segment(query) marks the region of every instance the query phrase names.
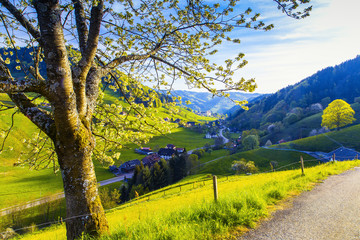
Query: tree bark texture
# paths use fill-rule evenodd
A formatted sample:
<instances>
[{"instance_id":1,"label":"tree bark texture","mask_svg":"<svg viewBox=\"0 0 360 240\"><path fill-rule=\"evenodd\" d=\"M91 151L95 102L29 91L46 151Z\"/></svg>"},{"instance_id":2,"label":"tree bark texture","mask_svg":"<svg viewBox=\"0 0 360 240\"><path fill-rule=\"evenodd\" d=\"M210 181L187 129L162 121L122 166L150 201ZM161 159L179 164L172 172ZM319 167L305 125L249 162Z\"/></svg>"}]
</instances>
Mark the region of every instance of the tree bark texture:
<instances>
[{"instance_id":1,"label":"tree bark texture","mask_svg":"<svg viewBox=\"0 0 360 240\"><path fill-rule=\"evenodd\" d=\"M61 141L57 142L56 150L58 157L63 180L65 194L67 214L66 226L67 234L67 239L75 239L81 237L83 233L93 236L98 236L104 233L108 232L108 226L104 211L98 194L97 183L93 163L91 157L92 151L94 147L94 142L90 132L84 127L80 127L79 131L75 134L75 138L71 137L65 140L65 142ZM65 129L58 131L58 135L67 134Z\"/></svg>"},{"instance_id":2,"label":"tree bark texture","mask_svg":"<svg viewBox=\"0 0 360 240\"><path fill-rule=\"evenodd\" d=\"M92 152L95 146L95 142L91 132L91 119L95 104L90 105L86 104L96 102L98 93L97 88L101 78L101 72L94 66L90 72L95 54L98 36L92 38L88 41L81 60L72 70L70 65L64 39L63 27L61 23L61 13L58 1L35 0L34 5L38 15L42 46L44 50L47 74L47 87L45 94L51 104L56 134L53 139L62 175L67 209L66 226L68 239L79 239L84 233L93 236L97 236L108 231L108 225L102 205L98 194L96 177L92 160ZM98 34L101 20L103 4L99 4L94 8L96 23L90 22L90 32L94 35ZM96 85L86 88L87 82ZM84 41L88 38L84 37Z\"/></svg>"}]
</instances>

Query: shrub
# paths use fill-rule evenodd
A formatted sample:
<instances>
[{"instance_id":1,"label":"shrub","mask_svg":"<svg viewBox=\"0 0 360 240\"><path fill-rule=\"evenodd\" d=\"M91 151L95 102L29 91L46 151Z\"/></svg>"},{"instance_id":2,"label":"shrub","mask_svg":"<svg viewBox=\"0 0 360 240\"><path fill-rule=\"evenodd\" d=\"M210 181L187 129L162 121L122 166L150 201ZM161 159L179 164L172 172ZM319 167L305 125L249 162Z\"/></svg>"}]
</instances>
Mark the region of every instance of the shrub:
<instances>
[{"instance_id":1,"label":"shrub","mask_svg":"<svg viewBox=\"0 0 360 240\"><path fill-rule=\"evenodd\" d=\"M295 113L292 113L288 114L288 116L284 119L284 123L288 125L290 125L298 121L299 119L298 115L295 114Z\"/></svg>"},{"instance_id":2,"label":"shrub","mask_svg":"<svg viewBox=\"0 0 360 240\"><path fill-rule=\"evenodd\" d=\"M253 161L245 162L247 161L243 158L238 161L233 161L232 165L232 169L236 171L237 174L246 173L254 173L258 171L258 169L255 165Z\"/></svg>"}]
</instances>

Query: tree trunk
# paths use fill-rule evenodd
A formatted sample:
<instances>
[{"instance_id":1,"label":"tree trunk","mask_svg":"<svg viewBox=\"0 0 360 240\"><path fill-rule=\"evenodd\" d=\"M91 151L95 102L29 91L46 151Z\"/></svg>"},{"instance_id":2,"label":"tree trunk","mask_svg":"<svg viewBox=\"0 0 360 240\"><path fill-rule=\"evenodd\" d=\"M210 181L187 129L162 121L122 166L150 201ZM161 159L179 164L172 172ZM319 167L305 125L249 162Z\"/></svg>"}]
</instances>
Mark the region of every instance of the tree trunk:
<instances>
[{"instance_id":1,"label":"tree trunk","mask_svg":"<svg viewBox=\"0 0 360 240\"><path fill-rule=\"evenodd\" d=\"M56 148L57 153L63 180L66 203L66 221L67 239L75 239L87 234L91 236L98 236L104 233L108 232L108 225L98 192L96 176L95 175L94 166L91 157L94 146L94 142L90 132L86 131L78 131L83 133L82 141L73 141L69 140L67 143L58 144ZM79 137L74 138L79 140Z\"/></svg>"}]
</instances>

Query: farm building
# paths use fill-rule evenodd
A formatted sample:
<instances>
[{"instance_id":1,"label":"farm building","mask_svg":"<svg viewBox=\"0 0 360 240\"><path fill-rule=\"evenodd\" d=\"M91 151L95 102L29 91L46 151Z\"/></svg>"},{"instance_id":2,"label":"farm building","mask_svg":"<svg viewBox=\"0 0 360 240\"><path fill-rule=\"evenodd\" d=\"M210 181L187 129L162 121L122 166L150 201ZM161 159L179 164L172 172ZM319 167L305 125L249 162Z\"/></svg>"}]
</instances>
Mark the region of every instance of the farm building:
<instances>
[{"instance_id":1,"label":"farm building","mask_svg":"<svg viewBox=\"0 0 360 240\"><path fill-rule=\"evenodd\" d=\"M166 159L164 160L168 160L170 159L175 155L176 151L175 149L171 148L160 148L158 152L158 154L160 157L161 158Z\"/></svg>"},{"instance_id":2,"label":"farm building","mask_svg":"<svg viewBox=\"0 0 360 240\"><path fill-rule=\"evenodd\" d=\"M154 154L151 154L147 156L142 159L142 162L144 166L148 166L149 168L155 164L155 163L160 161L160 159L161 159L157 153L152 153Z\"/></svg>"},{"instance_id":3,"label":"farm building","mask_svg":"<svg viewBox=\"0 0 360 240\"><path fill-rule=\"evenodd\" d=\"M119 170L122 172L130 172L134 170L136 166L140 165L141 164L140 160L136 159L132 160L131 160L124 163L119 167Z\"/></svg>"}]
</instances>

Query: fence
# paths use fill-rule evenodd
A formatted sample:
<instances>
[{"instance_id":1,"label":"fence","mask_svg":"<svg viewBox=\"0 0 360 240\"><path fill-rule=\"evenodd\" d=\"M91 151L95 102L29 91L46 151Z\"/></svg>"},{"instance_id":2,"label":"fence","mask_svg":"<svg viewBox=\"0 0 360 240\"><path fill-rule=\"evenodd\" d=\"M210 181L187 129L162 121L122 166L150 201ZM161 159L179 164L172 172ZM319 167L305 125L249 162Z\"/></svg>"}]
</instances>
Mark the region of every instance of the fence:
<instances>
[{"instance_id":1,"label":"fence","mask_svg":"<svg viewBox=\"0 0 360 240\"><path fill-rule=\"evenodd\" d=\"M120 206L110 209L106 210L105 212L110 212L120 210L131 206L140 204L140 203L158 200L158 199L180 194L184 194L191 191L201 188L212 188L214 191L214 200L217 201L219 197L218 192L218 183L225 182L238 181L239 177L233 178L235 177L223 176L221 177L209 175L202 180L184 183L182 184L177 184L140 196L125 203ZM306 174L304 166L304 162L317 162L320 164L322 160L327 160L327 158L324 158L312 160L304 160L301 155L298 163L296 160L296 162L279 167L274 170L277 171L288 168L295 165L299 165L302 175ZM78 217L84 217L90 215L80 215L62 219L60 217L57 221L53 221L45 222L40 224L36 224L35 228L36 227L48 226L52 224L59 224ZM35 226L25 227L12 230L16 232L32 228ZM272 170L256 173L258 174L269 173L273 171ZM332 160L334 162L336 161L336 157L334 153ZM6 232L1 232L0 234L6 234ZM248 177L245 175L240 177ZM354 156L349 156L350 159Z\"/></svg>"}]
</instances>

